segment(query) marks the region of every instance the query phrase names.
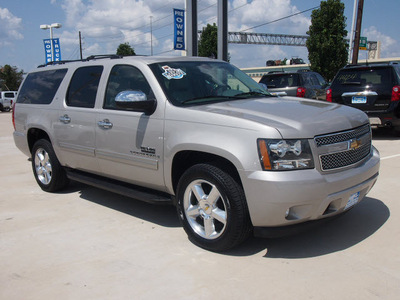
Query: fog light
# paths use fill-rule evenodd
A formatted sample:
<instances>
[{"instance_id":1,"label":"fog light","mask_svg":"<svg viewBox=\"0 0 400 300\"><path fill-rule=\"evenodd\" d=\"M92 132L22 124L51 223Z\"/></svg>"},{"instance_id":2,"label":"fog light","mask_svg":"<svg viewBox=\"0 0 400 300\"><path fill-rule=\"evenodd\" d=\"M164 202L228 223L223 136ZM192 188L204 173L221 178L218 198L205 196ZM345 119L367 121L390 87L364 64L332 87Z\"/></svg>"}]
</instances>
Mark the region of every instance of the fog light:
<instances>
[{"instance_id":1,"label":"fog light","mask_svg":"<svg viewBox=\"0 0 400 300\"><path fill-rule=\"evenodd\" d=\"M288 219L290 213L290 209L287 209L285 213L285 219Z\"/></svg>"}]
</instances>

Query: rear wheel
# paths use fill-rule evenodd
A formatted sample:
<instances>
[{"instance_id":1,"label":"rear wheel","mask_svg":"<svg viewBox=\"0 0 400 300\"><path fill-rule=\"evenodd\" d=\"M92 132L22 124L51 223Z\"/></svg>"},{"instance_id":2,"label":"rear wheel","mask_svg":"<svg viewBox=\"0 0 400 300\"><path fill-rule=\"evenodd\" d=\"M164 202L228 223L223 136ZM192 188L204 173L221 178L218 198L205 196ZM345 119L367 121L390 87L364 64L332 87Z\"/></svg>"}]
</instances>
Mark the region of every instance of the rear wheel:
<instances>
[{"instance_id":1,"label":"rear wheel","mask_svg":"<svg viewBox=\"0 0 400 300\"><path fill-rule=\"evenodd\" d=\"M45 139L41 139L36 142L33 147L32 152L32 167L35 178L38 184L42 190L49 192L54 192L66 187L69 182L64 169L60 164L56 156L52 146L50 142Z\"/></svg>"},{"instance_id":2,"label":"rear wheel","mask_svg":"<svg viewBox=\"0 0 400 300\"><path fill-rule=\"evenodd\" d=\"M178 200L177 207L182 224L191 241L195 244L205 249L218 252L227 250L239 244L249 237L251 230L251 226L248 211L244 194L242 187L228 174L224 171L214 166L206 164L199 164L188 169L183 175L179 181L177 195Z\"/></svg>"}]
</instances>

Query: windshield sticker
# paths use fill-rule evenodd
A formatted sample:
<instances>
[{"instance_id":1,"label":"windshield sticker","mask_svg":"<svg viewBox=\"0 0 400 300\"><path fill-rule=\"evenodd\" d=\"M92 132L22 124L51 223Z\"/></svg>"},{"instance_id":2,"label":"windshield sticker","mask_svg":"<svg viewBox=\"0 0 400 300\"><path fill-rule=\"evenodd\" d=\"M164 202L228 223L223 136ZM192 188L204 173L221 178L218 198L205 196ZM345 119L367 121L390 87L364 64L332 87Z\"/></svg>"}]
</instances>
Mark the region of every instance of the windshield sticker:
<instances>
[{"instance_id":1,"label":"windshield sticker","mask_svg":"<svg viewBox=\"0 0 400 300\"><path fill-rule=\"evenodd\" d=\"M161 74L169 80L174 79L180 79L187 74L182 70L180 69L174 69L168 66L164 66L162 67L165 72Z\"/></svg>"}]
</instances>

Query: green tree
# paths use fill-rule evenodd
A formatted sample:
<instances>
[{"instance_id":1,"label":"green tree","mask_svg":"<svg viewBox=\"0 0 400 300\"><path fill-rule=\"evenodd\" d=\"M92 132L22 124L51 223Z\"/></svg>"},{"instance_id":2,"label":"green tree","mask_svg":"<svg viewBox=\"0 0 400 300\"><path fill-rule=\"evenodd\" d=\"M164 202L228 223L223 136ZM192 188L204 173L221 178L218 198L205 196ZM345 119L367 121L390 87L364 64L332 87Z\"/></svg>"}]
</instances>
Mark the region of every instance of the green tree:
<instances>
[{"instance_id":1,"label":"green tree","mask_svg":"<svg viewBox=\"0 0 400 300\"><path fill-rule=\"evenodd\" d=\"M119 46L116 53L117 55L126 56L132 56L136 55L135 51L134 51L133 47L130 46L128 42L127 43L121 44Z\"/></svg>"},{"instance_id":2,"label":"green tree","mask_svg":"<svg viewBox=\"0 0 400 300\"><path fill-rule=\"evenodd\" d=\"M207 24L207 26L203 29L199 43L198 48L198 55L202 57L208 57L217 58L217 54L218 54L217 50L218 38L217 40L218 32L217 25L214 23L213 25Z\"/></svg>"},{"instance_id":3,"label":"green tree","mask_svg":"<svg viewBox=\"0 0 400 300\"><path fill-rule=\"evenodd\" d=\"M307 33L309 36L306 43L309 53L308 57L311 65L311 69L323 75L328 81L332 80L335 75L340 68L346 65L348 54L348 45L345 39L347 35L346 24L346 18L344 15L344 4L339 0L329 0L320 2L320 7L312 12L311 19L311 24Z\"/></svg>"},{"instance_id":4,"label":"green tree","mask_svg":"<svg viewBox=\"0 0 400 300\"><path fill-rule=\"evenodd\" d=\"M0 86L1 90L5 91L9 90L13 91L17 91L19 87L22 82L24 73L23 70L19 71L18 72L17 67L13 67L9 65L5 65L2 67L0 67Z\"/></svg>"}]
</instances>

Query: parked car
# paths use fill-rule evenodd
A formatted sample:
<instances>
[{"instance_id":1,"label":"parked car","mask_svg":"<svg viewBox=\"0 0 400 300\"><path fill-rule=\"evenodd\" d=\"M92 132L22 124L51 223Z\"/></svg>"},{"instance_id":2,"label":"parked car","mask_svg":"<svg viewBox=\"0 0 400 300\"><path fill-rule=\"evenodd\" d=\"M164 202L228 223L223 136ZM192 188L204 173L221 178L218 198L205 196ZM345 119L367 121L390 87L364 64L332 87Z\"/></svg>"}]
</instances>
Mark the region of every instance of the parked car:
<instances>
[{"instance_id":1,"label":"parked car","mask_svg":"<svg viewBox=\"0 0 400 300\"><path fill-rule=\"evenodd\" d=\"M396 63L382 63L379 64L348 65L340 70L335 77L329 89L327 89L327 101L338 103L357 108L365 112L369 117L371 125L378 127L384 127L393 128L396 134L400 136L400 64Z\"/></svg>"},{"instance_id":2,"label":"parked car","mask_svg":"<svg viewBox=\"0 0 400 300\"><path fill-rule=\"evenodd\" d=\"M70 179L78 181L148 202L174 204L185 231L196 245L214 251L224 251L241 243L252 233L257 236L269 236L312 222L336 216L350 209L360 202L376 182L379 171L379 154L371 142L371 131L368 118L362 111L341 105L298 98L279 98L266 92L251 78L231 64L214 59L185 57L126 57L113 56L109 57L92 57L85 60L44 66L29 73L22 84L13 112L14 140L17 147L31 159L33 174L41 190L55 192L66 187Z\"/></svg>"},{"instance_id":3,"label":"parked car","mask_svg":"<svg viewBox=\"0 0 400 300\"><path fill-rule=\"evenodd\" d=\"M17 92L13 91L0 91L0 111L4 111L9 112L12 107L12 106L15 101L15 97L16 99Z\"/></svg>"},{"instance_id":4,"label":"parked car","mask_svg":"<svg viewBox=\"0 0 400 300\"><path fill-rule=\"evenodd\" d=\"M328 85L324 78L319 73L306 70L300 70L296 72L274 72L263 75L259 82L267 85L268 91L274 95L283 96L294 96L298 97L322 100L326 100L326 88Z\"/></svg>"}]
</instances>

